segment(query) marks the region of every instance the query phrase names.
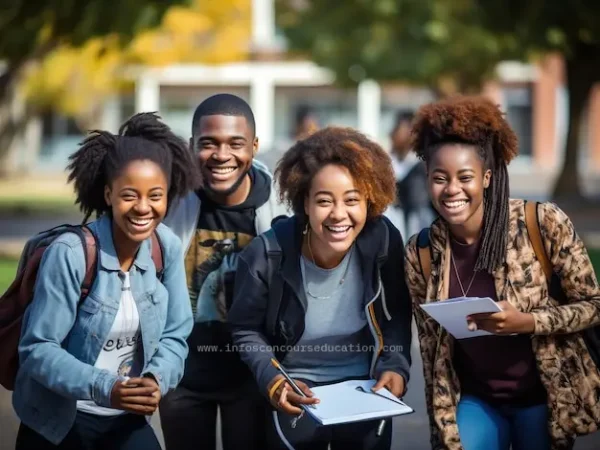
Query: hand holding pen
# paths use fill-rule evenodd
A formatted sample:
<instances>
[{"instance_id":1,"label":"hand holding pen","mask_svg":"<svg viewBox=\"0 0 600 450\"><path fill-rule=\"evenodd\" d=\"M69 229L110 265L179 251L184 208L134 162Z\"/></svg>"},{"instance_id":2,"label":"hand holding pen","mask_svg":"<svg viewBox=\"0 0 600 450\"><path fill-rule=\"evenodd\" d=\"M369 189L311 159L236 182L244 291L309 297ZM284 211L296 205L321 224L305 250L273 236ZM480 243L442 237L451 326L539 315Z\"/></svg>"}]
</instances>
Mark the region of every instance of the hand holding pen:
<instances>
[{"instance_id":1,"label":"hand holding pen","mask_svg":"<svg viewBox=\"0 0 600 450\"><path fill-rule=\"evenodd\" d=\"M305 383L292 379L275 359L271 359L272 365L279 370L280 374L274 377L268 386L269 398L273 407L288 414L297 416L303 413L302 405L306 405L313 408L320 401L314 395Z\"/></svg>"}]
</instances>

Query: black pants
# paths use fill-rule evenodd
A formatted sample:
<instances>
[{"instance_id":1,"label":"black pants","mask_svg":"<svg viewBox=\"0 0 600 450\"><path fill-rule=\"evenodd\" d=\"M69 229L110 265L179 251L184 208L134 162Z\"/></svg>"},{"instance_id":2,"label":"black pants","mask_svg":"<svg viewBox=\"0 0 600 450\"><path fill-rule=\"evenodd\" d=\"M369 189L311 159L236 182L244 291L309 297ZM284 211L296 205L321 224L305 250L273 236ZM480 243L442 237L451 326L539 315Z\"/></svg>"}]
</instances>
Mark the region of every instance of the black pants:
<instances>
[{"instance_id":1,"label":"black pants","mask_svg":"<svg viewBox=\"0 0 600 450\"><path fill-rule=\"evenodd\" d=\"M196 450L200 448L208 450L216 448L216 430L217 408L220 408L223 450L265 450L265 418L268 404L258 391L255 382L252 380L242 386L225 391L197 392L180 385L173 391L163 398L159 407L162 428L167 450Z\"/></svg>"},{"instance_id":2,"label":"black pants","mask_svg":"<svg viewBox=\"0 0 600 450\"><path fill-rule=\"evenodd\" d=\"M124 415L105 417L78 412L74 425L63 441L58 445L54 445L39 434L23 424L20 425L16 441L15 450L143 450L162 450L153 430L144 416L125 413Z\"/></svg>"},{"instance_id":3,"label":"black pants","mask_svg":"<svg viewBox=\"0 0 600 450\"><path fill-rule=\"evenodd\" d=\"M329 449L334 450L387 450L391 449L392 431L392 419L387 419L382 435L378 437L377 432L380 420L369 421L327 426L320 426L306 413L296 423L296 427L292 429L291 422L294 417L284 413L272 411L270 417L267 434L267 449L272 450L325 450Z\"/></svg>"}]
</instances>

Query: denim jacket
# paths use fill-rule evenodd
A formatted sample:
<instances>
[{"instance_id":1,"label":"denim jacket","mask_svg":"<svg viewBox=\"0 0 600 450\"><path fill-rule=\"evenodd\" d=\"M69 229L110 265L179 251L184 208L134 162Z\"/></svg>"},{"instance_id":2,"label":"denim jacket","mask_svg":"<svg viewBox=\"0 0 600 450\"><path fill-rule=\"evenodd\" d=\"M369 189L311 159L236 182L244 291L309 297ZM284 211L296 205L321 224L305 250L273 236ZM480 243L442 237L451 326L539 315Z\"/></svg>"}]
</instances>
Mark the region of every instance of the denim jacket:
<instances>
[{"instance_id":1,"label":"denim jacket","mask_svg":"<svg viewBox=\"0 0 600 450\"><path fill-rule=\"evenodd\" d=\"M95 368L94 364L112 327L120 303L122 282L121 270L112 239L112 223L110 217L104 216L89 225L97 237L99 245L98 273L88 296L79 307L80 288L85 272L84 248L79 237L72 233L65 233L54 241L44 253L36 281L34 297L24 316L19 352L20 364L13 396L13 406L22 422L55 444L60 443L72 427L76 417L76 400L92 400L101 406L110 407L111 390L119 378L115 373ZM193 321L185 274L181 241L162 223L157 229L163 248L164 272L162 283L157 279L154 264L151 257L151 239L143 242L129 272L132 294L138 308L143 348L143 374L152 374L157 381L163 396L180 382L188 352L186 340L192 329Z\"/></svg>"}]
</instances>

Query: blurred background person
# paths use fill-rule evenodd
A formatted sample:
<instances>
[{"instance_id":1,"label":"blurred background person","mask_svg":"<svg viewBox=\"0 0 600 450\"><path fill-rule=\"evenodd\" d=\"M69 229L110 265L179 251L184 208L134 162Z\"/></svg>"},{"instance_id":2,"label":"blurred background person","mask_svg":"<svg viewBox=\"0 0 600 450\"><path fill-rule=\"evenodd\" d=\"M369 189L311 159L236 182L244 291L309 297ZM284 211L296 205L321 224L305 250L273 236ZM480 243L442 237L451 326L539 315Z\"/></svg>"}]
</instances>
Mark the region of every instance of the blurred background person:
<instances>
[{"instance_id":1,"label":"blurred background person","mask_svg":"<svg viewBox=\"0 0 600 450\"><path fill-rule=\"evenodd\" d=\"M425 163L418 158L415 153L411 151L411 124L414 114L410 111L399 111L396 115L395 123L390 135L392 164L396 179L396 202L388 213L389 217L400 230L405 241L422 228L429 225L435 216L434 210L431 206L427 183L427 175Z\"/></svg>"},{"instance_id":2,"label":"blurred background person","mask_svg":"<svg viewBox=\"0 0 600 450\"><path fill-rule=\"evenodd\" d=\"M300 106L296 113L296 117L295 124L296 122L295 134L292 139L295 141L305 138L309 136L315 132L320 128L318 119L316 115L312 109L308 106Z\"/></svg>"},{"instance_id":3,"label":"blurred background person","mask_svg":"<svg viewBox=\"0 0 600 450\"><path fill-rule=\"evenodd\" d=\"M274 172L277 164L287 149L299 140L309 136L320 128L318 118L311 106L301 105L295 110L294 117L293 133L291 133L287 142L276 143L276 147L266 152L257 154L257 159L267 166L270 172Z\"/></svg>"}]
</instances>

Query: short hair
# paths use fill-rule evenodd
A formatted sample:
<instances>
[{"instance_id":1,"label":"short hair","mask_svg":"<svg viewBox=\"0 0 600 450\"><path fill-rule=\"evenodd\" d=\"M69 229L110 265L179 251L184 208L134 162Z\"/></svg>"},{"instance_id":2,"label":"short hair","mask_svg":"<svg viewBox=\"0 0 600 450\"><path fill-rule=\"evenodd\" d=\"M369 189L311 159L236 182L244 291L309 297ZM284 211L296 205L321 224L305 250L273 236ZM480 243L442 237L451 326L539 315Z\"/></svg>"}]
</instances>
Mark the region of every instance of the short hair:
<instances>
[{"instance_id":1,"label":"short hair","mask_svg":"<svg viewBox=\"0 0 600 450\"><path fill-rule=\"evenodd\" d=\"M104 130L93 130L80 145L79 149L69 157L68 182L74 181L76 196L76 202L85 216L83 223L95 212L97 217L111 209L105 202L104 188L114 180L128 163L139 160L148 160L154 162L161 167L168 181L167 199L169 204L175 199L184 196L187 192L200 186L200 172L197 167L196 162L185 141L174 134L169 127L160 121L160 117L154 113L140 113L133 116L122 125L116 135Z\"/></svg>"},{"instance_id":2,"label":"short hair","mask_svg":"<svg viewBox=\"0 0 600 450\"><path fill-rule=\"evenodd\" d=\"M392 130L396 130L401 124L406 123L410 125L411 124L413 120L415 115L413 111L407 110L400 110L396 112L394 125Z\"/></svg>"},{"instance_id":3,"label":"short hair","mask_svg":"<svg viewBox=\"0 0 600 450\"><path fill-rule=\"evenodd\" d=\"M194 113L192 121L192 136L195 136L198 130L198 126L201 118L205 116L215 115L238 116L244 117L251 131L253 138L256 133L255 119L251 108L246 101L236 95L224 93L220 93L212 96L206 99L198 105Z\"/></svg>"},{"instance_id":4,"label":"short hair","mask_svg":"<svg viewBox=\"0 0 600 450\"><path fill-rule=\"evenodd\" d=\"M275 177L279 186L280 200L288 205L297 216L305 218L304 201L310 189L310 185L315 174L326 165L332 164L344 167L350 172L356 184L365 196L368 204L367 218L372 219L382 214L395 199L395 179L389 155L376 143L354 129L337 127L326 127L295 143L282 157L275 170Z\"/></svg>"},{"instance_id":5,"label":"short hair","mask_svg":"<svg viewBox=\"0 0 600 450\"><path fill-rule=\"evenodd\" d=\"M298 125L302 124L302 122L308 118L313 114L313 110L310 106L302 105L297 108L295 112L295 124Z\"/></svg>"},{"instance_id":6,"label":"short hair","mask_svg":"<svg viewBox=\"0 0 600 450\"><path fill-rule=\"evenodd\" d=\"M518 141L516 135L509 125L499 107L483 96L455 96L441 101L423 106L418 112L412 129L413 149L419 158L428 165L433 153L444 144L464 144L474 146L483 162L485 169L493 171L489 188L484 191L484 219L481 249L474 270L484 270L491 273L505 262L508 233L509 203L509 182L507 166L518 153Z\"/></svg>"}]
</instances>

